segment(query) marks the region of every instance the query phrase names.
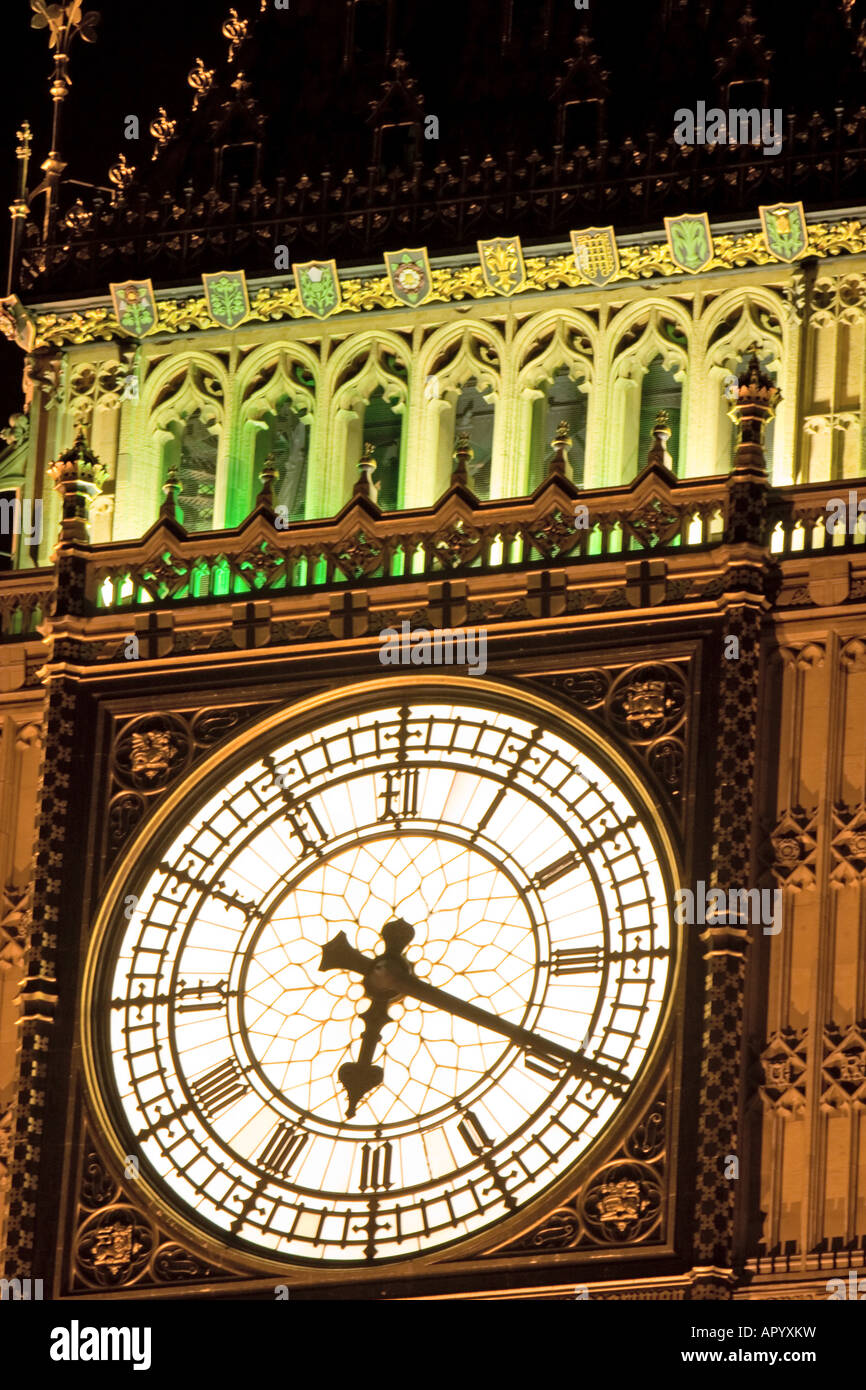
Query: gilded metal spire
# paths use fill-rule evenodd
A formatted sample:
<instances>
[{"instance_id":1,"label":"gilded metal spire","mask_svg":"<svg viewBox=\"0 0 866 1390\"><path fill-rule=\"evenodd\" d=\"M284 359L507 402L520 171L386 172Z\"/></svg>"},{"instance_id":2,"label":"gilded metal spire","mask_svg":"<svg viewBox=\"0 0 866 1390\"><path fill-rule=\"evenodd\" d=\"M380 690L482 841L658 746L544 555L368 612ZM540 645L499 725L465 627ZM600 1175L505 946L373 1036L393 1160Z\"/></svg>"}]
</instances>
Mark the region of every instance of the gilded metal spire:
<instances>
[{"instance_id":1,"label":"gilded metal spire","mask_svg":"<svg viewBox=\"0 0 866 1390\"><path fill-rule=\"evenodd\" d=\"M75 37L80 36L86 42L96 42L96 27L101 16L95 11L82 12L81 0L69 0L63 4L47 4L42 0L30 0L33 13L31 28L50 30L50 47L54 54L54 68L50 88L53 104L51 147L48 158L41 167L47 177L31 194L30 202L38 194L44 192L46 197L43 225L43 242L52 241L57 212L57 187L66 165L60 154L60 132L63 103L71 84L68 75L69 50Z\"/></svg>"},{"instance_id":2,"label":"gilded metal spire","mask_svg":"<svg viewBox=\"0 0 866 1390\"><path fill-rule=\"evenodd\" d=\"M10 207L12 221L6 295L12 295L16 283L21 243L28 211L27 188L32 136L29 123L25 120L17 133L16 157L18 169L16 197Z\"/></svg>"}]
</instances>

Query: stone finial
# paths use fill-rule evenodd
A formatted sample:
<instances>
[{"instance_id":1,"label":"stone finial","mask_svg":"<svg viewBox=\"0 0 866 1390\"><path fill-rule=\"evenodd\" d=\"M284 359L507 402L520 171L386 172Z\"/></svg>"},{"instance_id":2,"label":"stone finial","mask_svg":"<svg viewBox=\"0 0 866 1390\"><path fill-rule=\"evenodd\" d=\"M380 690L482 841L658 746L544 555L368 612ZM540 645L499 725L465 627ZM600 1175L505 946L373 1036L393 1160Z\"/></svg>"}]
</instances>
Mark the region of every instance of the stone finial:
<instances>
[{"instance_id":1,"label":"stone finial","mask_svg":"<svg viewBox=\"0 0 866 1390\"><path fill-rule=\"evenodd\" d=\"M373 474L376 470L377 464L374 454L374 447L373 442L364 442L362 455L358 465L360 475L353 488L353 496L364 496L376 504L380 485L373 482Z\"/></svg>"},{"instance_id":2,"label":"stone finial","mask_svg":"<svg viewBox=\"0 0 866 1390\"><path fill-rule=\"evenodd\" d=\"M279 479L279 471L275 464L274 455L271 451L267 456L259 476L262 486L255 503L256 507L264 507L270 510L274 510L274 483Z\"/></svg>"},{"instance_id":3,"label":"stone finial","mask_svg":"<svg viewBox=\"0 0 866 1390\"><path fill-rule=\"evenodd\" d=\"M782 394L767 373L761 370L757 354L762 345L755 343L748 349L751 354L746 371L738 377L736 388L731 387L728 414L737 427L737 443L733 463L733 471L766 471L763 447L766 426L773 418Z\"/></svg>"},{"instance_id":4,"label":"stone finial","mask_svg":"<svg viewBox=\"0 0 866 1390\"><path fill-rule=\"evenodd\" d=\"M550 441L550 446L554 452L547 469L548 476L557 474L571 479L573 475L569 457L569 451L573 443L566 420L562 420L558 426L553 440Z\"/></svg>"},{"instance_id":5,"label":"stone finial","mask_svg":"<svg viewBox=\"0 0 866 1390\"><path fill-rule=\"evenodd\" d=\"M48 470L54 481L54 488L61 498L62 510L60 530L52 557L56 556L58 549L65 544L88 544L90 540L88 521L89 506L101 490L106 477L106 469L88 445L83 427L79 426L71 447L50 464Z\"/></svg>"},{"instance_id":6,"label":"stone finial","mask_svg":"<svg viewBox=\"0 0 866 1390\"><path fill-rule=\"evenodd\" d=\"M454 464L451 479L452 484L461 484L465 486L469 485L468 465L474 458L474 451L470 443L470 436L468 432L461 432L457 436L454 450L452 456Z\"/></svg>"},{"instance_id":7,"label":"stone finial","mask_svg":"<svg viewBox=\"0 0 866 1390\"><path fill-rule=\"evenodd\" d=\"M169 469L165 481L162 486L164 500L160 508L160 518L170 519L180 524L180 517L176 497L180 492L182 487L176 467L172 465Z\"/></svg>"},{"instance_id":8,"label":"stone finial","mask_svg":"<svg viewBox=\"0 0 866 1390\"><path fill-rule=\"evenodd\" d=\"M674 471L674 462L667 448L667 442L671 435L668 412L663 410L658 412L653 428L653 441L648 452L647 465L660 465L672 472Z\"/></svg>"}]
</instances>

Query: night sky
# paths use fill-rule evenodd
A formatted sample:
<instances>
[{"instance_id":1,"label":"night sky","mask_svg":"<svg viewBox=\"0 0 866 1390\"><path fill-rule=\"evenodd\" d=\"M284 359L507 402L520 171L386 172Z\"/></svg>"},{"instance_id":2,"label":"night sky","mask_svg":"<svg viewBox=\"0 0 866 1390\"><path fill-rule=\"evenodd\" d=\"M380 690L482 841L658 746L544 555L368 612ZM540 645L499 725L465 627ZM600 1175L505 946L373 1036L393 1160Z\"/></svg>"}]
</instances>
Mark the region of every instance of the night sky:
<instances>
[{"instance_id":1,"label":"night sky","mask_svg":"<svg viewBox=\"0 0 866 1390\"><path fill-rule=\"evenodd\" d=\"M403 43L428 109L439 114L443 136L434 154L456 166L464 149L475 158L536 147L549 153L552 139L552 91L580 27L589 18L602 67L612 70L608 122L613 149L630 132L639 142L653 126L669 134L674 107L712 95L713 54L723 53L744 9L743 0L717 0L711 5L669 3L670 25L661 24L662 0L592 0L592 14L576 13L569 0L555 0L552 44L546 54L518 42L503 56L499 43L500 0L437 0L435 7L417 0L397 0L398 43ZM184 119L193 98L186 78L197 56L219 71L228 49L220 30L230 8L228 0L93 0L102 16L95 45L74 40L69 68L73 86L65 103L62 152L68 163L67 178L103 184L121 149L140 172L151 169L148 125L163 105L170 117ZM264 100L269 116L265 147L283 161L289 178L318 174L327 163L340 178L347 162L363 165L369 139L363 117L386 72L378 56L331 83L343 49L344 0L290 0L290 10L279 18L282 40L259 55ZM830 115L843 90L866 88L837 4L790 0L784 5L758 2L754 8L768 47L774 49L772 104ZM31 187L49 148L51 104L48 88L52 65L46 32L30 30L30 0L6 0L3 10L6 63L0 102L0 192L4 209L14 196L16 128L26 117L34 132ZM0 425L20 404L21 353L0 338ZM514 0L517 31L537 30L541 0ZM143 136L138 144L124 140L124 116L138 115ZM242 16L257 13L256 0L234 0ZM9 221L4 217L2 271L5 282ZM127 274L149 274L149 268L129 265Z\"/></svg>"},{"instance_id":2,"label":"night sky","mask_svg":"<svg viewBox=\"0 0 866 1390\"><path fill-rule=\"evenodd\" d=\"M124 147L130 162L135 162L123 137L123 116L132 113L139 115L144 138L140 144L146 159L152 144L146 129L161 104L173 111L188 110L192 95L185 78L199 52L205 60L222 57L227 49L219 29L230 5L216 6L212 0L153 0L134 5L116 0L94 0L101 17L96 45L76 39L71 50L70 73L73 85L65 103L63 152L68 164L67 176L105 185L107 169ZM49 151L51 103L48 87L53 65L45 31L31 30L29 0L7 0L3 10L7 78L0 91L0 185L4 210L14 196L16 131L22 119L28 119L34 134L30 185L37 183L37 169ZM0 339L0 424L21 405L20 384L22 360L21 351L4 338ZM5 217L2 235L2 271L4 293L10 222Z\"/></svg>"}]
</instances>

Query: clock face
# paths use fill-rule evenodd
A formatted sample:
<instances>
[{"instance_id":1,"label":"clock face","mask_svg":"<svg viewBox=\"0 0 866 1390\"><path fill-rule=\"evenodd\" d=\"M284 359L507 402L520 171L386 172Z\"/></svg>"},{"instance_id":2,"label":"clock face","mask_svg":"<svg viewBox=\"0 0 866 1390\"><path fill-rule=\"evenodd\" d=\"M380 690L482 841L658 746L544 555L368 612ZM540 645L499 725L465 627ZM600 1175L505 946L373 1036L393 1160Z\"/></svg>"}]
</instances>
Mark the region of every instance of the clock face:
<instances>
[{"instance_id":1,"label":"clock face","mask_svg":"<svg viewBox=\"0 0 866 1390\"><path fill-rule=\"evenodd\" d=\"M610 1125L630 1094L665 1021L676 963L670 908L672 862L666 839L630 774L567 714L490 682L441 680L411 685L380 681L286 714L231 757L218 783L215 762L173 801L172 817L125 861L136 867L115 887L92 946L86 1001L88 1078L116 1151L139 1157L142 1178L167 1208L213 1241L273 1261L351 1266L410 1259L479 1235L521 1212L560 1180Z\"/></svg>"}]
</instances>

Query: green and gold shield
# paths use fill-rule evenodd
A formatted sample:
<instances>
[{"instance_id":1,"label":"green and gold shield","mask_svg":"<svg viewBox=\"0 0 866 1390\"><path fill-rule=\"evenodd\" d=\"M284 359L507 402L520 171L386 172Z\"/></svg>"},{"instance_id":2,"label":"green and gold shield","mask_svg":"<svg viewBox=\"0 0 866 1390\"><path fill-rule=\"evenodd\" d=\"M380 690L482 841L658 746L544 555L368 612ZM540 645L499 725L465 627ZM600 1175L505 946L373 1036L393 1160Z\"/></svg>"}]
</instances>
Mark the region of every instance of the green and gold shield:
<instances>
[{"instance_id":1,"label":"green and gold shield","mask_svg":"<svg viewBox=\"0 0 866 1390\"><path fill-rule=\"evenodd\" d=\"M129 280L125 282L111 283L109 287L117 323L132 336L142 338L155 331L158 326L158 316L151 279L141 281Z\"/></svg>"},{"instance_id":2,"label":"green and gold shield","mask_svg":"<svg viewBox=\"0 0 866 1390\"><path fill-rule=\"evenodd\" d=\"M592 284L599 287L603 286L619 274L620 264L613 226L585 228L579 231L572 231L571 235L575 264L582 277Z\"/></svg>"},{"instance_id":3,"label":"green and gold shield","mask_svg":"<svg viewBox=\"0 0 866 1390\"><path fill-rule=\"evenodd\" d=\"M664 219L667 239L672 259L678 268L689 273L697 273L705 269L712 259L714 254L712 237L707 214L684 214L677 217Z\"/></svg>"},{"instance_id":4,"label":"green and gold shield","mask_svg":"<svg viewBox=\"0 0 866 1390\"><path fill-rule=\"evenodd\" d=\"M518 237L498 238L478 242L478 250L485 284L496 293L510 295L524 287L526 276L521 243Z\"/></svg>"},{"instance_id":5,"label":"green and gold shield","mask_svg":"<svg viewBox=\"0 0 866 1390\"><path fill-rule=\"evenodd\" d=\"M772 255L779 260L790 263L805 254L808 246L808 233L805 221L804 206L802 202L758 206L765 244Z\"/></svg>"},{"instance_id":6,"label":"green and gold shield","mask_svg":"<svg viewBox=\"0 0 866 1390\"><path fill-rule=\"evenodd\" d=\"M391 289L396 299L401 303L414 307L426 301L432 289L432 277L426 248L405 249L393 252L385 252L385 262Z\"/></svg>"},{"instance_id":7,"label":"green and gold shield","mask_svg":"<svg viewBox=\"0 0 866 1390\"><path fill-rule=\"evenodd\" d=\"M203 274L202 278L205 296L211 317L222 327L233 329L245 320L249 313L249 298L244 271Z\"/></svg>"},{"instance_id":8,"label":"green and gold shield","mask_svg":"<svg viewBox=\"0 0 866 1390\"><path fill-rule=\"evenodd\" d=\"M340 307L341 295L335 260L299 263L294 266L294 278L302 306L310 314L319 319L324 319L333 313Z\"/></svg>"}]
</instances>

